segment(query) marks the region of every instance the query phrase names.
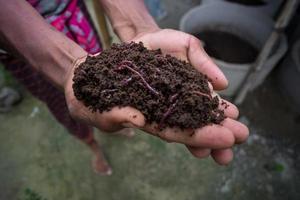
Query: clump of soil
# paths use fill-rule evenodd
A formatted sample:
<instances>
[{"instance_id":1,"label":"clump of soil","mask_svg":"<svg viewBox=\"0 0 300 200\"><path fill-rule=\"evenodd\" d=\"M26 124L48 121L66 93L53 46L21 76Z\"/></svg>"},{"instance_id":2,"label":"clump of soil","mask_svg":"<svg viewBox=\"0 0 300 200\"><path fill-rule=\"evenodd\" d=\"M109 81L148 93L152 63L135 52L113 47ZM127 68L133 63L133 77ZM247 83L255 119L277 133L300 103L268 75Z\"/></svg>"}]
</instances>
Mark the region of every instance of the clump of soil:
<instances>
[{"instance_id":1,"label":"clump of soil","mask_svg":"<svg viewBox=\"0 0 300 200\"><path fill-rule=\"evenodd\" d=\"M168 127L191 128L199 128L212 123L218 124L225 119L224 111L218 109L219 99L211 96L207 77L194 69L190 64L169 55L164 56L160 50L149 50L144 47L142 43L135 43L131 43L113 44L111 48L94 57L88 56L85 62L79 65L75 70L73 88L76 98L81 101L94 112L102 112L111 110L115 106L121 107L130 106L135 108L142 112L146 119L147 123L157 123L160 128Z\"/></svg>"}]
</instances>

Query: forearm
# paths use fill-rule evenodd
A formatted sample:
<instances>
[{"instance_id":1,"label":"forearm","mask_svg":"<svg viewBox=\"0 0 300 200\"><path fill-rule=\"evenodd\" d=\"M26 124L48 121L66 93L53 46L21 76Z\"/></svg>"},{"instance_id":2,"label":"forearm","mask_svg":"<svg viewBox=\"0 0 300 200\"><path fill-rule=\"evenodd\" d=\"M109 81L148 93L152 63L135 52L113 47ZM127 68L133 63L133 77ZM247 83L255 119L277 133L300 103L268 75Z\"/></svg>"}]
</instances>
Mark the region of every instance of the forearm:
<instances>
[{"instance_id":1,"label":"forearm","mask_svg":"<svg viewBox=\"0 0 300 200\"><path fill-rule=\"evenodd\" d=\"M159 28L145 6L143 0L100 0L105 12L108 16L111 22L113 28L116 33L120 38L123 41L131 40L132 39L139 34L145 32L151 32Z\"/></svg>"},{"instance_id":2,"label":"forearm","mask_svg":"<svg viewBox=\"0 0 300 200\"><path fill-rule=\"evenodd\" d=\"M45 22L45 21L28 3L22 0L8 0L10 1L0 0L0 40L1 46L5 45L11 53L12 52L16 53L33 67L44 75L57 86L61 88L64 86L65 77L73 63L76 59L85 56L86 52L82 48L72 41L67 38Z\"/></svg>"}]
</instances>

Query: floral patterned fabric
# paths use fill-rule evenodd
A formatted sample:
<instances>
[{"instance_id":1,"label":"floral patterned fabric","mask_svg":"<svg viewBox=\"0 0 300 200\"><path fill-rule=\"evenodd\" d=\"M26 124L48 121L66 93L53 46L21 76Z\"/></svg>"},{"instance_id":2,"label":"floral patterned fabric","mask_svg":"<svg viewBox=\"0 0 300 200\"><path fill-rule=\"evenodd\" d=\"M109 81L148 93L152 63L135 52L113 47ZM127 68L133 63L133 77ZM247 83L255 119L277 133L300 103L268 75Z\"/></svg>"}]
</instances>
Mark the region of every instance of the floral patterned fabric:
<instances>
[{"instance_id":1,"label":"floral patterned fabric","mask_svg":"<svg viewBox=\"0 0 300 200\"><path fill-rule=\"evenodd\" d=\"M97 36L93 26L90 22L91 21L85 7L83 2L76 0L27 0L45 19L51 25L77 43L88 52L92 54L99 52L101 50Z\"/></svg>"}]
</instances>

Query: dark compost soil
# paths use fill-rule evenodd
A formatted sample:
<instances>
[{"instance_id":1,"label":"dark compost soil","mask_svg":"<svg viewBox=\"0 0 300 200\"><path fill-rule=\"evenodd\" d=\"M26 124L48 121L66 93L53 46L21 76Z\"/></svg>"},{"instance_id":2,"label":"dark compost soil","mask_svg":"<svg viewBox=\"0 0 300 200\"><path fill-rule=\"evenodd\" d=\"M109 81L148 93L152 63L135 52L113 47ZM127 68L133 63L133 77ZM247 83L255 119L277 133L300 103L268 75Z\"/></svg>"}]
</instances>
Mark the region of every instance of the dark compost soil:
<instances>
[{"instance_id":1,"label":"dark compost soil","mask_svg":"<svg viewBox=\"0 0 300 200\"><path fill-rule=\"evenodd\" d=\"M76 98L81 101L92 110L96 112L100 112L108 111L116 106L122 107L131 106L141 111L144 115L148 123L157 123L160 128L168 127L191 128L199 128L212 123L218 124L225 119L223 111L218 109L219 99L211 96L207 77L197 71L188 63L177 59L169 55L164 56L160 50L147 50L142 43L138 43L131 43L113 44L111 48L94 57L89 56L84 63L80 64L75 70L73 88Z\"/></svg>"}]
</instances>

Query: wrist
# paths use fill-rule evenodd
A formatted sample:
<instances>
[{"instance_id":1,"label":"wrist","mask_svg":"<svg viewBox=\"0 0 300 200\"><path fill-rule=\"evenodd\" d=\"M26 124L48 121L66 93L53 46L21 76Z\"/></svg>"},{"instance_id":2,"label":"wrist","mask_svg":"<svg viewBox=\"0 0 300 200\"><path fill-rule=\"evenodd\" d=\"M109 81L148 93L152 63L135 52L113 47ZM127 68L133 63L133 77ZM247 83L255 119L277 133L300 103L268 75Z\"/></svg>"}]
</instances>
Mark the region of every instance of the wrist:
<instances>
[{"instance_id":1,"label":"wrist","mask_svg":"<svg viewBox=\"0 0 300 200\"><path fill-rule=\"evenodd\" d=\"M132 0L128 1L120 0L101 0L102 5L106 14L107 14L109 18L115 33L117 34L122 41L128 41L133 39L139 34L148 32L152 32L159 29L155 21L149 13L144 3L144 1L140 0Z\"/></svg>"},{"instance_id":2,"label":"wrist","mask_svg":"<svg viewBox=\"0 0 300 200\"><path fill-rule=\"evenodd\" d=\"M64 89L69 76L71 76L73 69L76 64L76 61L87 56L87 52L85 51L79 46L72 41L66 38L62 38L66 41L60 41L59 38L56 42L48 43L49 48L45 51L41 57L34 62L35 68L42 74L46 76L54 85L60 89Z\"/></svg>"}]
</instances>

